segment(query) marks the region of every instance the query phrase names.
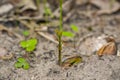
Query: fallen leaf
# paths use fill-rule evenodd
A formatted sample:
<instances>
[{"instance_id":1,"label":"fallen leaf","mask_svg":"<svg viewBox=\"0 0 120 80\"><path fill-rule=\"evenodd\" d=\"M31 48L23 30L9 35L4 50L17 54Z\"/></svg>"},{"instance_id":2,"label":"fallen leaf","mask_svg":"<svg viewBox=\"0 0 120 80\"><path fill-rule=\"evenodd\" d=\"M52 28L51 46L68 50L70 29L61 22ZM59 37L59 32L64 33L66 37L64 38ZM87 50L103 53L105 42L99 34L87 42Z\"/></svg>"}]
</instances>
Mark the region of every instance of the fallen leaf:
<instances>
[{"instance_id":1,"label":"fallen leaf","mask_svg":"<svg viewBox=\"0 0 120 80\"><path fill-rule=\"evenodd\" d=\"M8 51L4 48L0 47L0 59L4 60L9 59L10 59L14 56L13 55L12 53L8 53Z\"/></svg>"},{"instance_id":2,"label":"fallen leaf","mask_svg":"<svg viewBox=\"0 0 120 80\"><path fill-rule=\"evenodd\" d=\"M83 59L79 56L75 56L68 58L63 61L61 66L66 69L67 68L71 67L72 66L81 62L82 60Z\"/></svg>"},{"instance_id":3,"label":"fallen leaf","mask_svg":"<svg viewBox=\"0 0 120 80\"><path fill-rule=\"evenodd\" d=\"M117 53L117 49L116 42L115 43L114 39L110 38L106 38L106 39L108 43L107 43L100 48L97 52L97 53L99 56L106 55L115 55Z\"/></svg>"}]
</instances>

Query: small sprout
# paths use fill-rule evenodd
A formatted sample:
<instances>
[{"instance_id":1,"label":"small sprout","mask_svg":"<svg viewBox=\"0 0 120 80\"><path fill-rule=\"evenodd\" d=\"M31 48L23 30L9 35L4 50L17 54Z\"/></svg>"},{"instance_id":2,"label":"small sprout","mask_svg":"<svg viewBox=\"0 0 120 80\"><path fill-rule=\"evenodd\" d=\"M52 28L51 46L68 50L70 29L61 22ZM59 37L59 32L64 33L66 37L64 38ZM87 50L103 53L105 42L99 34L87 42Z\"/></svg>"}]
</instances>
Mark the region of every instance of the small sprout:
<instances>
[{"instance_id":1,"label":"small sprout","mask_svg":"<svg viewBox=\"0 0 120 80\"><path fill-rule=\"evenodd\" d=\"M73 24L70 25L71 29L75 32L78 32L79 29L77 28L79 27Z\"/></svg>"},{"instance_id":2,"label":"small sprout","mask_svg":"<svg viewBox=\"0 0 120 80\"><path fill-rule=\"evenodd\" d=\"M18 58L16 63L14 64L15 68L22 68L26 70L28 70L30 67L29 63L23 58L21 57L19 58Z\"/></svg>"},{"instance_id":3,"label":"small sprout","mask_svg":"<svg viewBox=\"0 0 120 80\"><path fill-rule=\"evenodd\" d=\"M67 68L68 68L81 62L82 62L82 58L79 56L74 56L72 57L71 57L67 59L62 62L62 67Z\"/></svg>"},{"instance_id":4,"label":"small sprout","mask_svg":"<svg viewBox=\"0 0 120 80\"><path fill-rule=\"evenodd\" d=\"M35 37L34 39L24 40L20 42L20 45L21 47L26 49L26 51L30 52L34 50L36 47L37 43L37 39Z\"/></svg>"},{"instance_id":5,"label":"small sprout","mask_svg":"<svg viewBox=\"0 0 120 80\"><path fill-rule=\"evenodd\" d=\"M72 38L76 35L71 32L67 31L63 31L62 35L66 37L72 37Z\"/></svg>"},{"instance_id":6,"label":"small sprout","mask_svg":"<svg viewBox=\"0 0 120 80\"><path fill-rule=\"evenodd\" d=\"M69 31L63 31L63 36L67 37L71 37L71 38L75 37L75 33L72 33L75 32L78 32L78 27L76 25L72 24L70 26L72 30L73 31L74 32L71 32Z\"/></svg>"},{"instance_id":7,"label":"small sprout","mask_svg":"<svg viewBox=\"0 0 120 80\"><path fill-rule=\"evenodd\" d=\"M45 10L46 15L51 15L52 13L50 8L48 7L46 7Z\"/></svg>"},{"instance_id":8,"label":"small sprout","mask_svg":"<svg viewBox=\"0 0 120 80\"><path fill-rule=\"evenodd\" d=\"M29 34L30 34L28 30L24 30L26 31L23 31L23 35L25 36L29 36Z\"/></svg>"}]
</instances>

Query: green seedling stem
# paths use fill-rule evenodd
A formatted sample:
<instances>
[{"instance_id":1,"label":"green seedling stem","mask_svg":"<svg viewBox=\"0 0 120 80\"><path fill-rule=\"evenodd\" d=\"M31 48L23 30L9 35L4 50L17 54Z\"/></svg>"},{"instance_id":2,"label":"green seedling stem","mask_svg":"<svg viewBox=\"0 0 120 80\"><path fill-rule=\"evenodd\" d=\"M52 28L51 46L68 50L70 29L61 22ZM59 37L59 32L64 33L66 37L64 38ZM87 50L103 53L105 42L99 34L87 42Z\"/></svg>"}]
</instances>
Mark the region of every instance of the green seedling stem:
<instances>
[{"instance_id":1,"label":"green seedling stem","mask_svg":"<svg viewBox=\"0 0 120 80\"><path fill-rule=\"evenodd\" d=\"M40 0L36 0L36 5L37 3L38 12L40 9Z\"/></svg>"},{"instance_id":2,"label":"green seedling stem","mask_svg":"<svg viewBox=\"0 0 120 80\"><path fill-rule=\"evenodd\" d=\"M58 42L59 40L58 49L59 54L58 57L58 59L59 57L58 62L61 67L62 61L62 52L61 54L62 48L62 34L63 26L63 22L62 9L62 5L63 1L61 0L60 1L60 24L59 29Z\"/></svg>"}]
</instances>

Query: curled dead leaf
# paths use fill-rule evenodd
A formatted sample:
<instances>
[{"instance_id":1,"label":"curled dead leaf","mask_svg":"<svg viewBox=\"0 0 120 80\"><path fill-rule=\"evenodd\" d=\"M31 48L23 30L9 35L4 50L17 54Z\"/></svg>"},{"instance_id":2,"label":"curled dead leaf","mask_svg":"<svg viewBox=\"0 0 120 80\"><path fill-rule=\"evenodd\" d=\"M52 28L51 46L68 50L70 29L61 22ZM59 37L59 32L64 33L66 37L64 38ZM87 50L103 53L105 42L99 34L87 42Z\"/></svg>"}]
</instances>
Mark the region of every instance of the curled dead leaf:
<instances>
[{"instance_id":1,"label":"curled dead leaf","mask_svg":"<svg viewBox=\"0 0 120 80\"><path fill-rule=\"evenodd\" d=\"M4 60L11 59L13 56L13 54L11 53L8 54L8 51L4 48L0 48L0 59Z\"/></svg>"},{"instance_id":2,"label":"curled dead leaf","mask_svg":"<svg viewBox=\"0 0 120 80\"><path fill-rule=\"evenodd\" d=\"M106 38L106 39L108 43L107 43L100 48L97 52L97 53L99 56L106 55L116 55L117 51L117 48L115 40L112 38Z\"/></svg>"},{"instance_id":3,"label":"curled dead leaf","mask_svg":"<svg viewBox=\"0 0 120 80\"><path fill-rule=\"evenodd\" d=\"M79 56L75 56L68 58L63 61L61 66L66 69L67 68L71 67L72 66L81 62L82 60L83 59Z\"/></svg>"}]
</instances>

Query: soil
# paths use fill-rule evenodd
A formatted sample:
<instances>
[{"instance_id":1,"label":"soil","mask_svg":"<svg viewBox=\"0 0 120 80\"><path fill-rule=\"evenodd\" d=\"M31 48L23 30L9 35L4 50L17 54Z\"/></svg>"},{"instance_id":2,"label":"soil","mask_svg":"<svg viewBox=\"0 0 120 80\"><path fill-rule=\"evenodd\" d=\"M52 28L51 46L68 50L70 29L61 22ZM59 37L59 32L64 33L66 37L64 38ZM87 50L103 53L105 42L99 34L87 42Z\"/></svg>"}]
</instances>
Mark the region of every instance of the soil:
<instances>
[{"instance_id":1,"label":"soil","mask_svg":"<svg viewBox=\"0 0 120 80\"><path fill-rule=\"evenodd\" d=\"M91 48L93 49L93 44L98 45L94 43L95 40L102 35L113 36L115 40L118 44L117 45L118 50L120 50L120 44L119 46L120 36L120 14L117 14L103 15L91 18L90 19L78 14L76 11L73 16L67 21L64 24L65 29L68 30L69 30L69 28L70 24L74 24L78 26L79 26L79 31L75 44L77 45L77 49L70 46L74 44L70 42L69 42L67 46L64 46L62 52L63 56L63 60L65 56L63 55L78 55L82 56L83 60L82 62L69 68L70 69L64 69L58 65L57 61L58 59L57 44L54 43L40 36L37 37L38 41L38 43L36 49L33 53L36 56L30 57L26 60L30 63L30 68L29 70L17 69L14 67L14 63L16 62L18 57L24 54L25 54L25 52L19 45L20 40L18 38L12 37L9 35L1 31L0 34L0 47L5 49L9 55L9 53L15 54L13 55L15 56L11 59L7 60L0 60L0 80L120 80L120 57L115 55L106 55L99 58L97 54L94 53L96 52L94 49L92 52ZM90 36L86 37L85 40L81 41L80 40L87 35L89 35L90 33Z\"/></svg>"}]
</instances>

